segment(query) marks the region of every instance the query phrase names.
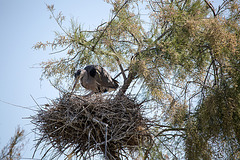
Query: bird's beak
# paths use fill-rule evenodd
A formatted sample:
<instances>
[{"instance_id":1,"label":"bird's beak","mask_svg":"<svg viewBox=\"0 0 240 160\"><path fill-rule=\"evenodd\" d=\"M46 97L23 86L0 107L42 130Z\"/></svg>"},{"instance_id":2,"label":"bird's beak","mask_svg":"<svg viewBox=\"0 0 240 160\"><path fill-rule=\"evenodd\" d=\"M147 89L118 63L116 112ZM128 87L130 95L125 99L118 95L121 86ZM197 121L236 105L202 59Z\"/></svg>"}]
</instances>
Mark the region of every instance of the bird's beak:
<instances>
[{"instance_id":1,"label":"bird's beak","mask_svg":"<svg viewBox=\"0 0 240 160\"><path fill-rule=\"evenodd\" d=\"M80 76L76 76L75 81L71 92L72 94L79 80Z\"/></svg>"}]
</instances>

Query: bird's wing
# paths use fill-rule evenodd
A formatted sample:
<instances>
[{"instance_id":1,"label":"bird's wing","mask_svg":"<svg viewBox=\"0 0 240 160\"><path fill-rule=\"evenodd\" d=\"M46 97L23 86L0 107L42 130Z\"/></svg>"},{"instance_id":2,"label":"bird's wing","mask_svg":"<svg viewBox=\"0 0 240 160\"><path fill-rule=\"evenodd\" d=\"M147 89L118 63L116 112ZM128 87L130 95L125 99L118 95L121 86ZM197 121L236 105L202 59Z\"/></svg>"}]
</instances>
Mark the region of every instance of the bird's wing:
<instances>
[{"instance_id":1,"label":"bird's wing","mask_svg":"<svg viewBox=\"0 0 240 160\"><path fill-rule=\"evenodd\" d=\"M112 78L108 72L102 67L97 65L92 65L85 67L85 71L86 69L92 78L93 77L100 86L110 88L114 88L114 89L118 88L118 82L116 80L112 79Z\"/></svg>"}]
</instances>

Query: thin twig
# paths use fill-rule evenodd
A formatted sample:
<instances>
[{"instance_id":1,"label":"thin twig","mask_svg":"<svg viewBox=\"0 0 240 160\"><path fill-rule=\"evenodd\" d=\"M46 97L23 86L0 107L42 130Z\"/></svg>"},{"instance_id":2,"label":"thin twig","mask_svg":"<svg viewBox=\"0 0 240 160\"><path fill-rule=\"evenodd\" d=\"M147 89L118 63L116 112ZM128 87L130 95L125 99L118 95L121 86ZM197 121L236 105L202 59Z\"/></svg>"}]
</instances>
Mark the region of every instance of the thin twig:
<instances>
[{"instance_id":1,"label":"thin twig","mask_svg":"<svg viewBox=\"0 0 240 160\"><path fill-rule=\"evenodd\" d=\"M113 79L115 79L123 73L121 72L117 74ZM125 72L129 70L129 68L128 68L123 71L124 72Z\"/></svg>"},{"instance_id":2,"label":"thin twig","mask_svg":"<svg viewBox=\"0 0 240 160\"><path fill-rule=\"evenodd\" d=\"M10 105L21 108L33 111L38 111L33 109L32 109L28 107L26 107L19 105L14 104L1 100L0 101L0 102Z\"/></svg>"},{"instance_id":3,"label":"thin twig","mask_svg":"<svg viewBox=\"0 0 240 160\"><path fill-rule=\"evenodd\" d=\"M205 2L211 10L214 16L215 17L216 17L216 13L214 8L212 4L210 4L212 3L207 0L204 0Z\"/></svg>"},{"instance_id":4,"label":"thin twig","mask_svg":"<svg viewBox=\"0 0 240 160\"><path fill-rule=\"evenodd\" d=\"M103 35L111 24L112 24L113 20L117 17L118 14L128 2L128 0L125 1L125 2L119 9L111 20L105 28L100 35L92 48L92 51L94 51L96 46L100 40Z\"/></svg>"}]
</instances>

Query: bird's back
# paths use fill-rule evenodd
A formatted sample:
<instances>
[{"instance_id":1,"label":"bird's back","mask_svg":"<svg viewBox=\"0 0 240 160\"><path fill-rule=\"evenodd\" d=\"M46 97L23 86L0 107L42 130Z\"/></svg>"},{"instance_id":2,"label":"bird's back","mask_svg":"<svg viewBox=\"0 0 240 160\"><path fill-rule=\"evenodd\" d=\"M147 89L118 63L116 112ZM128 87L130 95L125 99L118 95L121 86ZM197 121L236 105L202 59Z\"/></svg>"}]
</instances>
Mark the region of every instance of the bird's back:
<instances>
[{"instance_id":1,"label":"bird's back","mask_svg":"<svg viewBox=\"0 0 240 160\"><path fill-rule=\"evenodd\" d=\"M98 65L89 65L84 68L88 73L89 75L95 79L99 86L99 87L103 87L104 89L102 90L113 90L117 89L119 85L118 86L118 81L114 80L106 70L102 67Z\"/></svg>"}]
</instances>

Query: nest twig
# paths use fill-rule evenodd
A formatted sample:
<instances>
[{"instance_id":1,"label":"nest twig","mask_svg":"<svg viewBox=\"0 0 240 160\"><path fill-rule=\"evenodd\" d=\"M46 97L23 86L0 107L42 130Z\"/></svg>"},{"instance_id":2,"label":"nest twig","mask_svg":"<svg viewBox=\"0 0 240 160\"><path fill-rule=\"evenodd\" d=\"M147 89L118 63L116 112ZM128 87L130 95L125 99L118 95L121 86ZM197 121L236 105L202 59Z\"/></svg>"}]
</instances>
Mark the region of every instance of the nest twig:
<instances>
[{"instance_id":1,"label":"nest twig","mask_svg":"<svg viewBox=\"0 0 240 160\"><path fill-rule=\"evenodd\" d=\"M88 98L75 95L70 95L66 94L60 98L52 101L51 103L42 107L35 116L32 116L32 123L36 126L35 130L40 136L38 145L39 144L44 142L51 145L57 152L60 155L67 152L68 155L75 155L82 157L88 153L100 151L104 155L106 159L120 159L120 154L122 150L127 149L133 151L150 137L146 129L146 121L141 112L141 104L137 103L129 97L124 95L119 97L103 97L102 95L94 96Z\"/></svg>"}]
</instances>

